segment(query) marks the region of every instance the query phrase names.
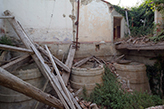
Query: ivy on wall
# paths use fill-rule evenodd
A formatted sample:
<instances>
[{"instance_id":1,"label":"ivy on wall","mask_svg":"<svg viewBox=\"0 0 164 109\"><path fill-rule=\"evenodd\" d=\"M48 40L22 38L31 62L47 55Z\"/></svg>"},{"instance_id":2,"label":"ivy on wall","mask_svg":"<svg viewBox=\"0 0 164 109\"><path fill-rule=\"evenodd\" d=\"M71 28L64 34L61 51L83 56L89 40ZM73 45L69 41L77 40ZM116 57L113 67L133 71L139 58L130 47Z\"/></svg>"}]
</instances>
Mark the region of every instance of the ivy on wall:
<instances>
[{"instance_id":1,"label":"ivy on wall","mask_svg":"<svg viewBox=\"0 0 164 109\"><path fill-rule=\"evenodd\" d=\"M146 1L141 4L141 5L136 7L132 7L128 12L129 26L131 32L131 36L132 36L136 37L135 36L139 37L141 36L153 34L154 17L154 12L152 6L151 1ZM125 9L120 7L121 6L114 5L113 6L118 13L122 14L125 18L126 20Z\"/></svg>"}]
</instances>

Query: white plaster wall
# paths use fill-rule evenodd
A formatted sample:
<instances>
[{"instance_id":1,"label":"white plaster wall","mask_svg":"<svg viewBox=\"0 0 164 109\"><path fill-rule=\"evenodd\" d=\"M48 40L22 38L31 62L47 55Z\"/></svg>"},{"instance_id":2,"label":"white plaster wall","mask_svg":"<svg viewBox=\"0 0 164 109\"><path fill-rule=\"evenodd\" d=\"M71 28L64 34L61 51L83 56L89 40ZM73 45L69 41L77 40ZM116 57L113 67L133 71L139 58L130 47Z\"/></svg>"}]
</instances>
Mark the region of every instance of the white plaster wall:
<instances>
[{"instance_id":1,"label":"white plaster wall","mask_svg":"<svg viewBox=\"0 0 164 109\"><path fill-rule=\"evenodd\" d=\"M81 5L80 8L80 13L79 30L79 41L82 42L87 42L104 41L111 41L111 12L110 14L109 9L107 5L107 4L99 0L91 0L93 1L86 5Z\"/></svg>"},{"instance_id":2,"label":"white plaster wall","mask_svg":"<svg viewBox=\"0 0 164 109\"><path fill-rule=\"evenodd\" d=\"M164 15L160 14L162 13L156 10L155 11L155 16L154 14L155 18L155 24L157 24L158 31L161 31L162 30L164 26L163 27L164 23Z\"/></svg>"},{"instance_id":3,"label":"white plaster wall","mask_svg":"<svg viewBox=\"0 0 164 109\"><path fill-rule=\"evenodd\" d=\"M72 7L72 6L69 0L1 0L0 4L1 3L3 2L4 7L3 11L8 10L12 11L11 12L22 25L27 33L34 41L39 42L68 42L72 41L72 21L69 15L71 15ZM8 29L9 33L13 34L13 32Z\"/></svg>"},{"instance_id":4,"label":"white plaster wall","mask_svg":"<svg viewBox=\"0 0 164 109\"><path fill-rule=\"evenodd\" d=\"M4 35L5 29L4 20L2 19L0 19L0 36ZM4 0L0 0L0 16L2 16L2 12L4 8L3 1ZM3 30L4 30L4 31L3 32Z\"/></svg>"}]
</instances>

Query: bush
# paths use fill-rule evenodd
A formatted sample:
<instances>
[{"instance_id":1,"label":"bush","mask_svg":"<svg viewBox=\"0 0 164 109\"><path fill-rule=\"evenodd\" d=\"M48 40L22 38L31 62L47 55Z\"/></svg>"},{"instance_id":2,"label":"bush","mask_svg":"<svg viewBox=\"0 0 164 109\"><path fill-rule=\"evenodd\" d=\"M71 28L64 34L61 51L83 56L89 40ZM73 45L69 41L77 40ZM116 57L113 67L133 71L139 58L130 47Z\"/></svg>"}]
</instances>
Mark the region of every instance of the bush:
<instances>
[{"instance_id":1,"label":"bush","mask_svg":"<svg viewBox=\"0 0 164 109\"><path fill-rule=\"evenodd\" d=\"M163 104L162 103L162 99L159 97L155 95L149 95L146 91L145 93L137 92L133 92L132 94L124 91L121 88L121 86L114 74L110 72L109 68L105 67L105 73L103 77L103 85L97 84L97 85L94 89L94 90L91 94L88 100L93 102L101 106L102 107L107 107L107 109L141 109L152 106L157 105Z\"/></svg>"}]
</instances>

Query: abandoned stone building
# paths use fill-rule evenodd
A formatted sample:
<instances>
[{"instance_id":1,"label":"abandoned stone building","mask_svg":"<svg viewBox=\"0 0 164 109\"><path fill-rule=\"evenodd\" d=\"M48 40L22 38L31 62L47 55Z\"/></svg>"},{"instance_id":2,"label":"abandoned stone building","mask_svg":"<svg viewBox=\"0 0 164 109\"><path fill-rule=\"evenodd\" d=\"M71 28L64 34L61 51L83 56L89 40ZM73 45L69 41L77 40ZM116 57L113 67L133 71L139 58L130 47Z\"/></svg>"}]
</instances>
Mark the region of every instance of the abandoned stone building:
<instances>
[{"instance_id":1,"label":"abandoned stone building","mask_svg":"<svg viewBox=\"0 0 164 109\"><path fill-rule=\"evenodd\" d=\"M112 4L104 0L20 0L0 0L0 37L6 36L18 41L16 41L16 47L0 45L0 49L14 51L13 55L18 57L10 60L1 61L4 62L0 68L0 109L5 107L7 109L27 109L31 108L38 109L44 106L51 106L56 108L77 109L86 108L77 96L77 94L72 91L82 92L82 87L84 86L91 92L94 88L96 83L102 83L102 76L104 72L103 64L108 65L112 73L113 73L121 80L125 81L129 92L130 90L130 85L135 87L139 91L141 87L144 91L150 91L145 65L153 65L155 61L149 59L160 54L164 54L163 49L163 45L146 45L138 46L136 42L141 39L129 39L133 44L119 42L115 42L116 40L125 38L125 34L129 34L128 19L116 11ZM159 11L155 11L155 24L163 24ZM88 109L98 109L96 104L89 102ZM117 64L117 61L124 57L123 64L127 62L125 65ZM1 53L0 60L9 55ZM90 60L92 68L85 63ZM159 25L160 31L163 27ZM31 64L25 67L26 63ZM119 70L124 68L125 72L121 70ZM118 75L120 75L122 79L120 79ZM50 96L48 92L52 92ZM9 90L11 89L15 90L15 91ZM14 92L16 91L20 92L21 93ZM44 103L42 104L36 101ZM20 53L15 53L16 51ZM50 108L48 107L44 109ZM32 68L34 69L27 69Z\"/></svg>"}]
</instances>

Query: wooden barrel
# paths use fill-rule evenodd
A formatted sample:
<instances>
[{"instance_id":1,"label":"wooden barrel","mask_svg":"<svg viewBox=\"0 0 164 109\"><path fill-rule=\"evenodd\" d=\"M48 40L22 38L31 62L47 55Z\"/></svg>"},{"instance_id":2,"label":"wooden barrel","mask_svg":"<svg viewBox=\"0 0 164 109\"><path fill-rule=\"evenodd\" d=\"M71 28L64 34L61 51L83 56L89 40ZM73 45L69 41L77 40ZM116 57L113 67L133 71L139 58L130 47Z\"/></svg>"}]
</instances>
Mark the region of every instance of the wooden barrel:
<instances>
[{"instance_id":1,"label":"wooden barrel","mask_svg":"<svg viewBox=\"0 0 164 109\"><path fill-rule=\"evenodd\" d=\"M80 89L82 86L84 89L84 85L87 91L87 94L90 94L94 88L96 84L97 83L101 84L102 82L102 76L104 72L104 70L103 65L99 65L98 67L94 68L83 68L73 67L72 69L71 78L70 80L72 88L76 90Z\"/></svg>"},{"instance_id":2,"label":"wooden barrel","mask_svg":"<svg viewBox=\"0 0 164 109\"><path fill-rule=\"evenodd\" d=\"M29 109L33 107L36 102L35 100L24 95L18 92L12 90L8 88L1 86L0 87L0 109ZM36 87L41 89L43 86L45 82L45 79L44 78L37 68L35 68L33 69L27 70L23 70L17 71L13 73L14 75L31 84Z\"/></svg>"},{"instance_id":3,"label":"wooden barrel","mask_svg":"<svg viewBox=\"0 0 164 109\"><path fill-rule=\"evenodd\" d=\"M143 92L147 90L148 91L150 91L149 85L148 78L146 74L146 66L143 64L141 64L136 62L132 62L128 64L122 64L114 63L114 68L115 66L116 70L120 77L126 78L126 80L129 80L130 86L130 88L134 90Z\"/></svg>"}]
</instances>

